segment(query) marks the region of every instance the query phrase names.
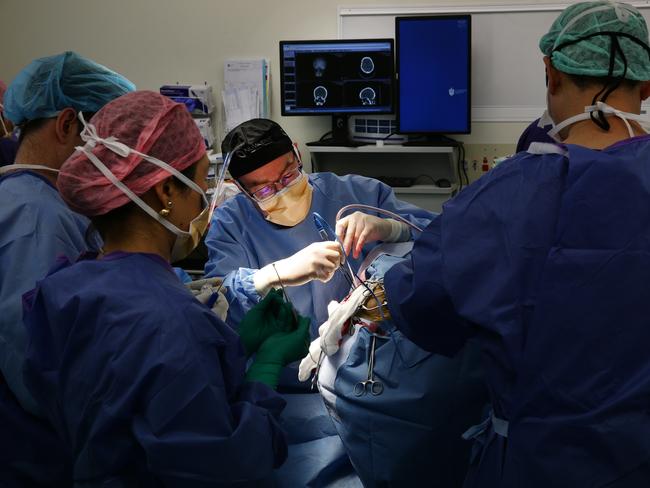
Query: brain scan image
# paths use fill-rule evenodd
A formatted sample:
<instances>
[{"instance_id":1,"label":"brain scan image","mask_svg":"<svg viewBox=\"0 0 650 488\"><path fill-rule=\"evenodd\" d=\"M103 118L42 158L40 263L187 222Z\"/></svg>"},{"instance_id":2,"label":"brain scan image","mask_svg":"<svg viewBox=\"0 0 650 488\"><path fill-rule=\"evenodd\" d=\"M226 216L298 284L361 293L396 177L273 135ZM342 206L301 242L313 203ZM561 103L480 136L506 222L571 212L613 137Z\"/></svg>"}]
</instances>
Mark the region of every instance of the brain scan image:
<instances>
[{"instance_id":1,"label":"brain scan image","mask_svg":"<svg viewBox=\"0 0 650 488\"><path fill-rule=\"evenodd\" d=\"M372 58L368 56L364 56L361 60L360 65L361 73L366 76L372 75L375 70L375 64Z\"/></svg>"},{"instance_id":2,"label":"brain scan image","mask_svg":"<svg viewBox=\"0 0 650 488\"><path fill-rule=\"evenodd\" d=\"M328 92L327 90L324 86L320 85L313 89L314 103L317 106L323 106L327 100Z\"/></svg>"},{"instance_id":3,"label":"brain scan image","mask_svg":"<svg viewBox=\"0 0 650 488\"><path fill-rule=\"evenodd\" d=\"M363 106L372 105L376 105L376 93L374 89L370 87L364 87L359 93L359 97L361 101Z\"/></svg>"},{"instance_id":4,"label":"brain scan image","mask_svg":"<svg viewBox=\"0 0 650 488\"><path fill-rule=\"evenodd\" d=\"M325 58L321 57L316 57L313 61L312 65L314 70L314 75L318 78L322 78L325 71L327 67L327 62Z\"/></svg>"},{"instance_id":5,"label":"brain scan image","mask_svg":"<svg viewBox=\"0 0 650 488\"><path fill-rule=\"evenodd\" d=\"M290 102L294 104L295 109L305 109L328 112L339 109L343 112L352 112L357 109L371 111L390 107L392 103L392 82L393 74L392 53L368 50L348 51L341 51L312 51L296 52L295 57L287 72L287 88L292 98Z\"/></svg>"}]
</instances>

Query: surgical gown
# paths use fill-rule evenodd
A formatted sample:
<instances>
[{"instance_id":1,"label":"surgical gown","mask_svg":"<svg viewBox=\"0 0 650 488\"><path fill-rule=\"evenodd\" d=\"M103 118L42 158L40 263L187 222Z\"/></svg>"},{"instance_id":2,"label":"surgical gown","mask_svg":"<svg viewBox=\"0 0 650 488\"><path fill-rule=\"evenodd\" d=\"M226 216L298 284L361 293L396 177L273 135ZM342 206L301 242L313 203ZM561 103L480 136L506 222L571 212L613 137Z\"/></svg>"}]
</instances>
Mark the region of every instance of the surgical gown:
<instances>
[{"instance_id":1,"label":"surgical gown","mask_svg":"<svg viewBox=\"0 0 650 488\"><path fill-rule=\"evenodd\" d=\"M229 199L216 210L206 240L210 258L205 266L206 276L225 276L224 286L227 288L231 304L229 312L229 322L238 323L244 313L261 300L253 284L253 273L260 268L273 262L290 256L312 243L322 240L315 226L312 213L317 212L334 228L336 213L344 206L355 203L378 207L394 212L424 228L435 214L398 200L391 188L377 180L354 175L340 177L331 173L315 173L308 176L313 188L312 204L308 215L300 224L289 228L276 225L266 221L245 195L241 194ZM318 336L318 327L328 319L327 306L331 300L340 300L347 295L350 285L341 273L336 273L328 283L313 281L303 286L286 288L289 297L299 313L312 319L311 329L313 338ZM355 271L372 246L365 246L359 260L349 259Z\"/></svg>"},{"instance_id":2,"label":"surgical gown","mask_svg":"<svg viewBox=\"0 0 650 488\"><path fill-rule=\"evenodd\" d=\"M0 166L10 165L14 163L18 147L18 142L15 137L0 137Z\"/></svg>"},{"instance_id":3,"label":"surgical gown","mask_svg":"<svg viewBox=\"0 0 650 488\"><path fill-rule=\"evenodd\" d=\"M26 171L15 171L0 178L0 277L0 365L0 369L10 388L22 406L32 413L38 413L38 408L25 388L22 377L22 365L26 342L24 328L22 324L22 295L33 288L38 280L44 277L60 254L74 260L87 249L86 235L89 219L70 211L51 182L37 173Z\"/></svg>"},{"instance_id":4,"label":"surgical gown","mask_svg":"<svg viewBox=\"0 0 650 488\"><path fill-rule=\"evenodd\" d=\"M25 323L29 338L24 371L26 384L46 411L47 416L70 449L75 483L97 485L111 482L119 486L259 486L286 457L286 441L276 418L285 402L269 388L259 383L244 383L245 356L237 334L190 294L167 263L155 255L117 252L96 260L90 255L74 264L64 261L31 292L25 295Z\"/></svg>"},{"instance_id":5,"label":"surgical gown","mask_svg":"<svg viewBox=\"0 0 650 488\"><path fill-rule=\"evenodd\" d=\"M355 203L376 206L392 211L423 227L434 217L432 213L398 200L390 187L376 180L354 175L340 177L331 173L315 173L308 176L314 190L309 214L302 223L290 228L282 227L268 222L244 195L238 195L228 200L217 209L206 239L210 259L205 268L207 276L225 276L224 284L230 304L228 322L236 325L243 314L261 299L254 287L252 274L258 269L272 262L288 257L314 242L322 240L314 224L312 212L318 212L334 228L336 214L344 206ZM278 387L289 404L283 418L283 425L288 432L289 446L289 459L276 475L277 484L282 487L308 486L314 488L327 486L346 487L361 487L360 482L354 474L343 445L319 395L307 393L310 383L298 384L296 368L285 368ZM317 329L328 318L327 305L332 300L340 300L348 294L350 285L338 271L328 283L316 281L297 287L286 288L288 296L300 314L311 318L312 337L319 335ZM374 244L365 246L359 260L349 258L355 272Z\"/></svg>"},{"instance_id":6,"label":"surgical gown","mask_svg":"<svg viewBox=\"0 0 650 488\"><path fill-rule=\"evenodd\" d=\"M650 136L629 139L601 151L578 146L537 145L536 154L522 153L505 162L445 205L443 213L428 226L416 243L411 258L393 267L385 277L390 312L399 328L421 347L452 356L472 333L479 335L494 414L472 433L476 441L466 486L495 487L637 487L650 485L650 353L650 286Z\"/></svg>"}]
</instances>

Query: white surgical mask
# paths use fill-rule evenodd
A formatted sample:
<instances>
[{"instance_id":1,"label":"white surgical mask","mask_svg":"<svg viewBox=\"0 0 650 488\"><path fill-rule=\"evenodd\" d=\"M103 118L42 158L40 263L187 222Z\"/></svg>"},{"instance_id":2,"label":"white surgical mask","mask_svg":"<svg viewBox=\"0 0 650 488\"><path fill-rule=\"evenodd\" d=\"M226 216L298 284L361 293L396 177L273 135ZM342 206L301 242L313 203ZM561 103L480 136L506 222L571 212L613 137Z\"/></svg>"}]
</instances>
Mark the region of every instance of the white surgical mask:
<instances>
[{"instance_id":1,"label":"white surgical mask","mask_svg":"<svg viewBox=\"0 0 650 488\"><path fill-rule=\"evenodd\" d=\"M1 175L17 170L30 170L28 169L36 170L40 170L47 171L55 173L59 173L58 169L51 168L46 166L34 164L20 164L16 163L18 164L13 164L0 167L0 175Z\"/></svg>"},{"instance_id":2,"label":"white surgical mask","mask_svg":"<svg viewBox=\"0 0 650 488\"><path fill-rule=\"evenodd\" d=\"M647 133L650 128L648 119L638 114L629 113L618 110L603 102L599 101L594 105L586 106L584 112L571 117L557 124L548 132L548 135L557 142L563 142L558 133L565 128L580 121L589 120L592 113L600 111L606 116L615 116L621 119L625 124L630 136L634 138L635 134L628 120L636 121Z\"/></svg>"},{"instance_id":3,"label":"white surgical mask","mask_svg":"<svg viewBox=\"0 0 650 488\"><path fill-rule=\"evenodd\" d=\"M81 137L86 144L82 147L76 147L77 151L84 153L106 178L125 194L144 211L167 229L177 235L171 253L171 263L180 260L187 256L198 244L206 230L211 218L210 206L204 191L193 181L168 164L151 156L144 154L133 149L120 142L114 137L103 138L99 137L94 126L86 123L80 111L79 117L84 126ZM118 155L125 158L132 154L139 155L143 159L165 170L180 180L190 188L201 195L203 202L203 210L190 222L189 231L183 231L162 216L148 205L125 185L93 154L92 150L97 144L101 144Z\"/></svg>"},{"instance_id":4,"label":"white surgical mask","mask_svg":"<svg viewBox=\"0 0 650 488\"><path fill-rule=\"evenodd\" d=\"M537 127L542 128L542 129L545 127L549 125L554 126L554 123L548 111L549 110L545 110L542 115L538 121Z\"/></svg>"}]
</instances>

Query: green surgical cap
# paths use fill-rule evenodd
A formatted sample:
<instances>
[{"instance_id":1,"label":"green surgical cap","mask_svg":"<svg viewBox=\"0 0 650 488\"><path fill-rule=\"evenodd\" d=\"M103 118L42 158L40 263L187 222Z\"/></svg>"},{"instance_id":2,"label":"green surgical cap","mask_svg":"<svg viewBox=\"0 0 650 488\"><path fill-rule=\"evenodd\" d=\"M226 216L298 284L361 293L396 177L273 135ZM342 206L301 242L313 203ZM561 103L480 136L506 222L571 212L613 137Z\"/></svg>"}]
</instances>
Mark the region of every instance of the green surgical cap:
<instances>
[{"instance_id":1,"label":"green surgical cap","mask_svg":"<svg viewBox=\"0 0 650 488\"><path fill-rule=\"evenodd\" d=\"M627 70L624 75L625 79L641 81L650 80L650 59L648 51L639 43L648 46L648 31L646 23L641 14L632 6L622 3L602 0L575 4L565 9L552 25L548 33L541 38L539 45L542 52L551 58L553 66L564 73L595 77L621 77L624 72L624 64L620 52L616 52L613 70L610 74L610 63L612 40L611 34L598 35L599 32L622 33L616 37L627 62ZM632 36L638 43L626 36Z\"/></svg>"}]
</instances>

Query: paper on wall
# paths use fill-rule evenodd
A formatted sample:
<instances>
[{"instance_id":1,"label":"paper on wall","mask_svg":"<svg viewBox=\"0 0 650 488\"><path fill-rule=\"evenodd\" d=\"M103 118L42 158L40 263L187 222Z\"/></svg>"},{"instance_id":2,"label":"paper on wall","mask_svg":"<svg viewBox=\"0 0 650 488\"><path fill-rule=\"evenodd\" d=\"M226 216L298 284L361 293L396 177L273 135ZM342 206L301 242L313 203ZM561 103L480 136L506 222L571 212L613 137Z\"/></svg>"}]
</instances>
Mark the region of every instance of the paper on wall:
<instances>
[{"instance_id":1,"label":"paper on wall","mask_svg":"<svg viewBox=\"0 0 650 488\"><path fill-rule=\"evenodd\" d=\"M268 118L270 114L268 64L268 60L262 59L255 60L229 60L224 63L224 88L222 95L225 119L224 128L227 132L242 122L250 119L259 117Z\"/></svg>"}]
</instances>

